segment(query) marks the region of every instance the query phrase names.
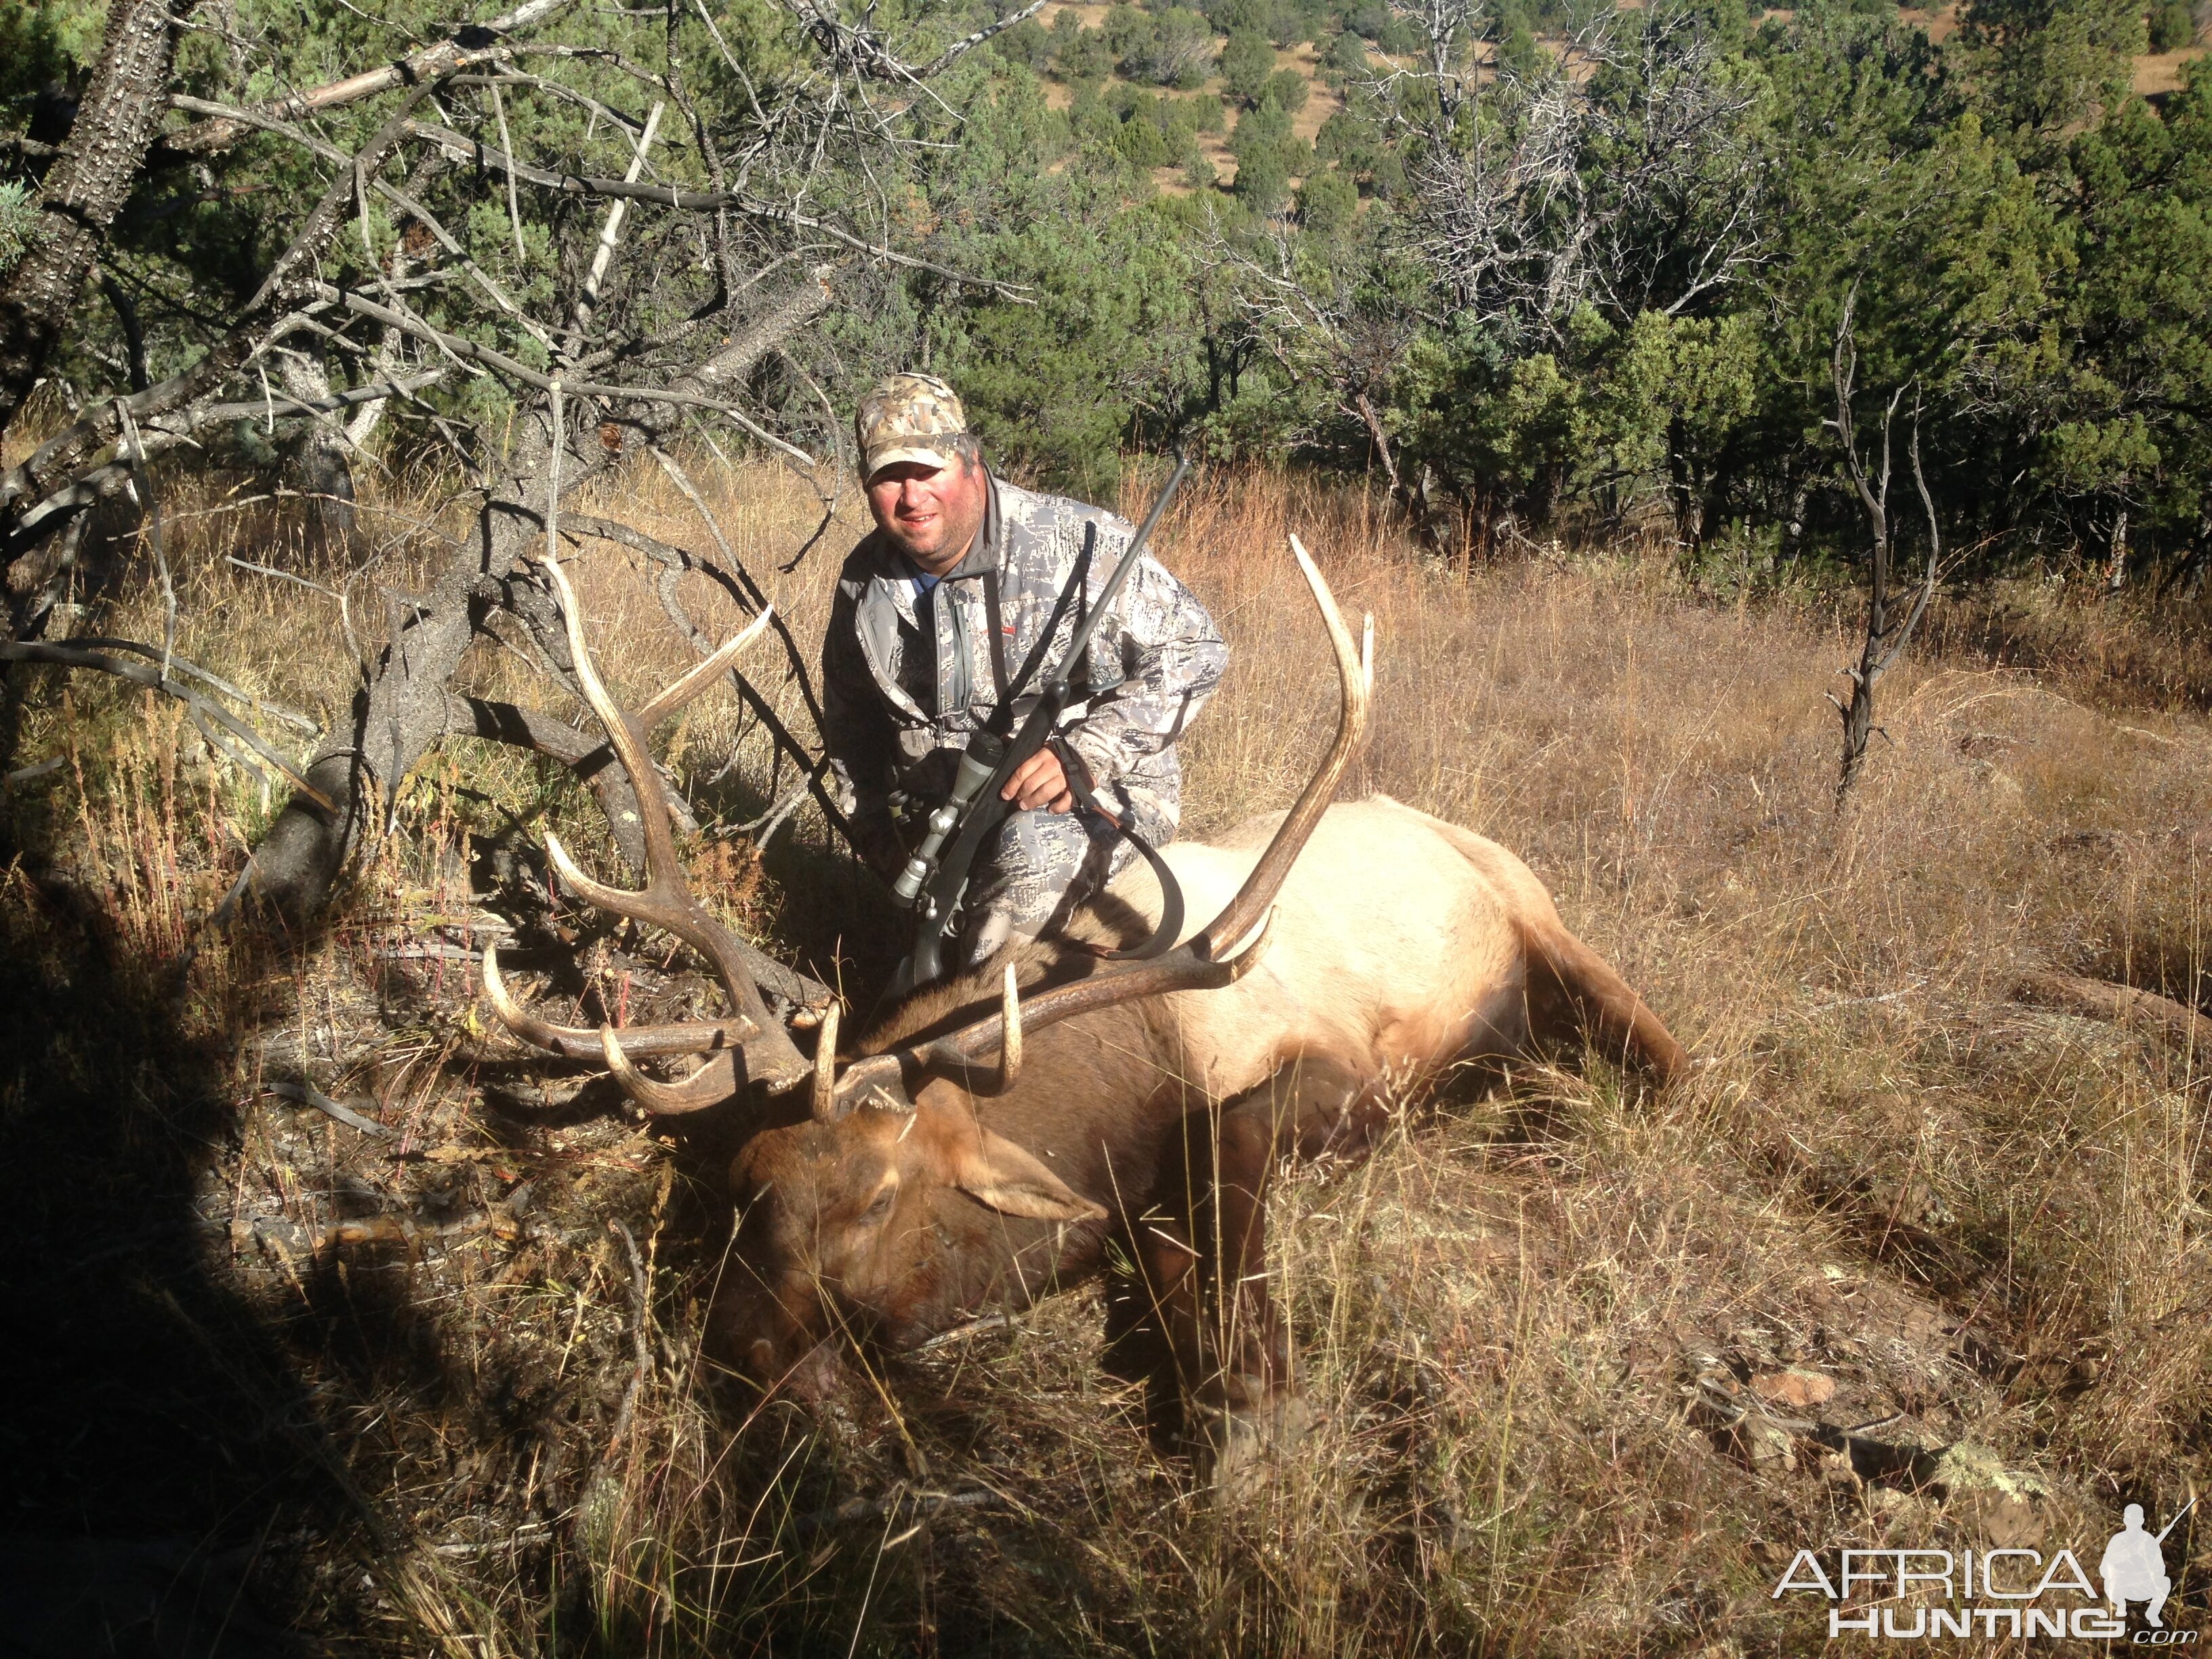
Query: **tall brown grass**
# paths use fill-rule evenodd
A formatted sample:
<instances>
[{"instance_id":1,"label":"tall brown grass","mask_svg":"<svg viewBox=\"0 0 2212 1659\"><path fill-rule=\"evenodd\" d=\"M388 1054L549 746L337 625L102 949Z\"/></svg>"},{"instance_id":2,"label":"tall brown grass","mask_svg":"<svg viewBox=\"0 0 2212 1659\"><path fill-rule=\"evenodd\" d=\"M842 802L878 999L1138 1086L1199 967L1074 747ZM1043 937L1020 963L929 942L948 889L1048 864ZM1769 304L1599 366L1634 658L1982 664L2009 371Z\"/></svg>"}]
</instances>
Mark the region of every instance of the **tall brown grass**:
<instances>
[{"instance_id":1,"label":"tall brown grass","mask_svg":"<svg viewBox=\"0 0 2212 1659\"><path fill-rule=\"evenodd\" d=\"M1796 1549L2039 1538L2097 1547L2124 1500L2171 1515L2212 1471L2203 1236L2205 1058L2012 999L2020 969L2046 962L2211 1005L2212 728L2075 667L2062 686L1964 656L1911 660L1887 683L1875 756L1853 800L1835 811L1836 725L1821 694L1850 651L1844 610L1700 599L1662 562L1598 548L1508 568L1438 566L1353 495L1263 473L1200 481L1168 520L1161 553L1210 605L1234 652L1229 678L1187 743L1188 835L1284 804L1333 717L1320 642L1283 549L1296 529L1378 633L1378 732L1353 790L1382 789L1514 848L1704 1061L1692 1082L1655 1098L1601 1064L1531 1063L1492 1095L1448 1094L1361 1168L1284 1183L1273 1261L1319 1424L1250 1503L1214 1504L1148 1438L1139 1389L1102 1370L1098 1291L1080 1291L880 1370L875 1393L820 1419L749 1404L707 1374L695 1339L715 1249L714 1150L632 1130L604 1089L533 1088L471 1012L472 963L391 954L428 934L465 946L486 921L470 856L558 825L609 857L580 791L511 750L454 744L412 779L327 934L296 950L202 939L181 1028L223 1046L228 1137L189 1160L195 1203L222 1226L210 1267L303 1389L347 1504L301 1529L279 1595L299 1622L367 1651L474 1653L1745 1653L1825 1648L1825 1606L1768 1594ZM67 757L11 803L17 836L98 915L149 985L163 986L270 808L258 783L207 755L173 708L84 679L33 701L19 761ZM353 676L335 600L222 563L229 550L269 563L281 525L179 492L184 651L260 694L336 717ZM757 931L864 997L885 962L885 915L806 812L765 857L704 848L697 878ZM2028 1484L1874 1478L1803 1436L1781 1445L1718 1425L1709 1401L1792 1366L1835 1379L1823 1419L1929 1453L1964 1442ZM841 539L778 574L811 521L797 485L766 469L717 474L715 513L804 642L817 641ZM599 544L584 556L585 603L611 681L635 699L690 659L626 553ZM715 825L753 814L775 791L765 738L721 692L684 716L665 747ZM366 522L392 540L346 608L362 647L434 549L434 498L393 490ZM257 1091L273 1052L404 1133L402 1146L368 1140ZM500 1224L395 1247L286 1233L344 1213L491 1214ZM712 550L697 515L657 473L636 472L601 504L665 540ZM558 704L514 653L483 649L481 689ZM2201 1533L2166 1549L2190 1623L2203 1607ZM684 595L717 635L739 620L695 577ZM782 718L805 729L796 686L763 674ZM24 859L9 904L40 904ZM614 1218L641 1249L641 1302Z\"/></svg>"}]
</instances>

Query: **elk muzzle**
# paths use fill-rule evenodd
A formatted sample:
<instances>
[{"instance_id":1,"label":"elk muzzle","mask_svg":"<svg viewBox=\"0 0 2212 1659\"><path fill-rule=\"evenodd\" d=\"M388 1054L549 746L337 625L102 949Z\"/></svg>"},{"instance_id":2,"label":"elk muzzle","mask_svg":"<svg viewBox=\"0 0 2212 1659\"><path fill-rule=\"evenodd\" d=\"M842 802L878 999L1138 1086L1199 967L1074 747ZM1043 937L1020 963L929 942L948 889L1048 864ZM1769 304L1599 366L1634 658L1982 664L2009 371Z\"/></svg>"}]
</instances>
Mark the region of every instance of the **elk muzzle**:
<instances>
[{"instance_id":1,"label":"elk muzzle","mask_svg":"<svg viewBox=\"0 0 2212 1659\"><path fill-rule=\"evenodd\" d=\"M789 1274L773 1290L757 1282L735 1261L711 1302L708 1330L712 1349L721 1360L768 1396L781 1393L807 1405L821 1404L843 1392L845 1376L840 1353L844 1340L823 1305L816 1283L801 1274Z\"/></svg>"}]
</instances>

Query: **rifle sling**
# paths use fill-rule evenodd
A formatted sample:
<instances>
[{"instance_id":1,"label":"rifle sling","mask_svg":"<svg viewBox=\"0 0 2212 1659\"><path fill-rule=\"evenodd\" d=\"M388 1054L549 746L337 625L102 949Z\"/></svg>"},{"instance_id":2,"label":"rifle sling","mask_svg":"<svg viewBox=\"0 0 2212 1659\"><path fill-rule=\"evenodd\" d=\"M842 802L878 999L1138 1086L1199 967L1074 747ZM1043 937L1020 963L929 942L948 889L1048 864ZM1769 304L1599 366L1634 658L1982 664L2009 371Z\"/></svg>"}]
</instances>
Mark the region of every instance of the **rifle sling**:
<instances>
[{"instance_id":1,"label":"rifle sling","mask_svg":"<svg viewBox=\"0 0 2212 1659\"><path fill-rule=\"evenodd\" d=\"M1091 786L1087 765L1057 734L1047 741L1060 761L1066 783L1079 808L1088 811L1109 826L1121 839L1127 841L1151 867L1159 884L1162 902L1161 919L1151 935L1139 945L1123 950L1101 951L1097 953L1107 960L1147 960L1161 955L1175 945L1184 921L1185 907L1181 887L1161 854L1133 828L1101 803Z\"/></svg>"}]
</instances>

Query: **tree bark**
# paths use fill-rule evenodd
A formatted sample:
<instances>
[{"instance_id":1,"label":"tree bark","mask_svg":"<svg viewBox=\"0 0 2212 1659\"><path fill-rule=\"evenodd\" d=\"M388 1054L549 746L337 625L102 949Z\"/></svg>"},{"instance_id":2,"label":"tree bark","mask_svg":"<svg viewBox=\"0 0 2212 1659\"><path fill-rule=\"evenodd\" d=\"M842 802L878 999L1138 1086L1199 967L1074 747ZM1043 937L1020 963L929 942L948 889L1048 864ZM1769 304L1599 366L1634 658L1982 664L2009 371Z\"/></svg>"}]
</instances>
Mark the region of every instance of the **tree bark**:
<instances>
[{"instance_id":1,"label":"tree bark","mask_svg":"<svg viewBox=\"0 0 2212 1659\"><path fill-rule=\"evenodd\" d=\"M40 217L28 246L0 292L0 432L7 429L39 379L75 307L106 232L131 192L164 112L175 43L171 0L112 0L100 59L60 155L45 177L39 198Z\"/></svg>"},{"instance_id":2,"label":"tree bark","mask_svg":"<svg viewBox=\"0 0 2212 1659\"><path fill-rule=\"evenodd\" d=\"M334 415L319 413L307 416L289 462L295 487L308 498L307 520L308 550L317 556L342 554L355 532L355 489L346 429ZM331 398L331 386L322 360L305 350L281 349L273 354L284 392L305 403L320 403Z\"/></svg>"},{"instance_id":3,"label":"tree bark","mask_svg":"<svg viewBox=\"0 0 2212 1659\"><path fill-rule=\"evenodd\" d=\"M1356 407L1365 426L1376 455L1385 470L1392 500L1398 501L1403 494L1401 482L1381 415L1368 393L1364 391L1357 394Z\"/></svg>"}]
</instances>

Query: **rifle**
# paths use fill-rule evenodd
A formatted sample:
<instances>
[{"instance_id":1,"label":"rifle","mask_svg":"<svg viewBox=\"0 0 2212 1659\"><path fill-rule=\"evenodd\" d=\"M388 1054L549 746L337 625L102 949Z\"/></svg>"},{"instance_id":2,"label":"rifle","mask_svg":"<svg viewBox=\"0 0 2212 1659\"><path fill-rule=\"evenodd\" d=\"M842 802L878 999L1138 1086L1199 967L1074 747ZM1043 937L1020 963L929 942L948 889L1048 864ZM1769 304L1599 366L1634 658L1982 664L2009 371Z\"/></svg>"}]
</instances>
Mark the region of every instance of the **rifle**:
<instances>
[{"instance_id":1,"label":"rifle","mask_svg":"<svg viewBox=\"0 0 2212 1659\"><path fill-rule=\"evenodd\" d=\"M2161 1545L2166 1537L2179 1522L2195 1506L2197 1500L2193 1495L2182 1511L2177 1514L2156 1536L2154 1541Z\"/></svg>"},{"instance_id":2,"label":"rifle","mask_svg":"<svg viewBox=\"0 0 2212 1659\"><path fill-rule=\"evenodd\" d=\"M1017 809L1000 793L1014 772L1053 739L1067 702L1075 665L1084 660L1092 635L1139 561L1155 527L1191 468L1188 456L1179 455L1177 464L1098 596L1079 620L1064 656L1032 702L1019 696L1035 663L1005 692L989 720L972 734L961 756L948 799L927 820L927 835L893 884L894 902L917 914L913 947L896 973L889 995L899 996L941 975L943 937L965 892L970 867L986 836ZM1130 840L1161 878L1164 906L1161 926L1142 946L1110 955L1128 959L1153 955L1170 945L1182 921L1181 896L1157 852L1100 808L1087 785L1072 767L1067 772L1071 793ZM1036 649L1044 651L1086 580L1097 532L1087 526L1085 546L1042 632Z\"/></svg>"}]
</instances>

